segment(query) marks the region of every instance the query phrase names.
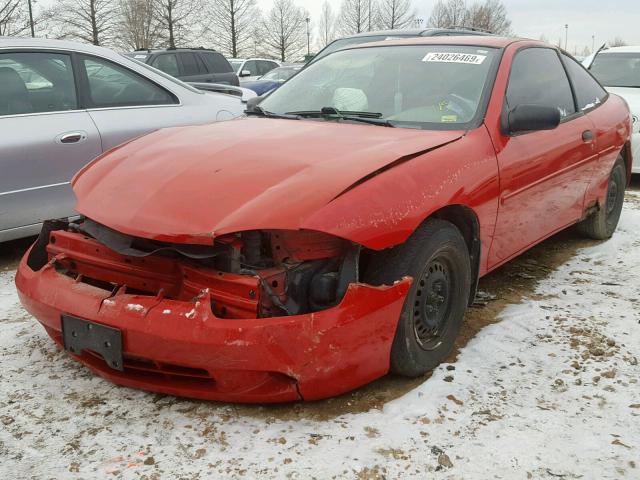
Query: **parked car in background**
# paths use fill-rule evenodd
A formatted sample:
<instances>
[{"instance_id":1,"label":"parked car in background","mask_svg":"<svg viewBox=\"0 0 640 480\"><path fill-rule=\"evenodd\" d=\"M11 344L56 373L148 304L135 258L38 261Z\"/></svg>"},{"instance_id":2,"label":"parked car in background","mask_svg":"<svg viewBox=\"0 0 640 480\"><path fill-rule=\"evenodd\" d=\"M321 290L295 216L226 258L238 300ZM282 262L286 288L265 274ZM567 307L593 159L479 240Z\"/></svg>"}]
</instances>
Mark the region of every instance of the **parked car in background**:
<instances>
[{"instance_id":1,"label":"parked car in background","mask_svg":"<svg viewBox=\"0 0 640 480\"><path fill-rule=\"evenodd\" d=\"M269 59L255 58L243 59L231 58L229 61L234 71L241 80L248 81L255 80L277 67L281 66L280 62Z\"/></svg>"},{"instance_id":2,"label":"parked car in background","mask_svg":"<svg viewBox=\"0 0 640 480\"><path fill-rule=\"evenodd\" d=\"M608 91L619 95L625 99L629 105L633 118L633 136L632 143L634 155L634 163L632 171L640 174L640 46L625 46L598 50L596 54L586 58L584 64Z\"/></svg>"},{"instance_id":3,"label":"parked car in background","mask_svg":"<svg viewBox=\"0 0 640 480\"><path fill-rule=\"evenodd\" d=\"M140 50L126 54L126 55L156 68L174 77L187 82L207 82L239 86L239 80L232 67L224 56L215 50L200 48L193 49L182 48L178 49L154 50Z\"/></svg>"},{"instance_id":4,"label":"parked car in background","mask_svg":"<svg viewBox=\"0 0 640 480\"><path fill-rule=\"evenodd\" d=\"M365 32L336 39L319 52L309 63L310 64L331 53L340 49L361 44L386 40L420 37L443 36L464 36L468 35L481 36L492 35L488 32L465 28L426 28L424 29L399 29Z\"/></svg>"},{"instance_id":5,"label":"parked car in background","mask_svg":"<svg viewBox=\"0 0 640 480\"><path fill-rule=\"evenodd\" d=\"M242 81L240 86L253 90L258 95L263 95L277 88L300 71L304 66L295 64L293 65L286 65L276 68L254 81Z\"/></svg>"},{"instance_id":6,"label":"parked car in background","mask_svg":"<svg viewBox=\"0 0 640 480\"><path fill-rule=\"evenodd\" d=\"M100 158L73 178L81 222L46 222L38 240L22 260L15 280L23 305L74 358L114 383L174 395L238 402L276 402L319 399L348 391L390 372L419 377L447 358L459 333L467 306L474 301L478 279L560 230L576 224L584 235L603 240L614 234L621 213L631 160L629 109L620 97L607 93L583 67L555 47L537 41L495 37L441 37L380 42L337 51L313 63L248 110L250 117L211 125L176 128L152 133Z\"/></svg>"},{"instance_id":7,"label":"parked car in background","mask_svg":"<svg viewBox=\"0 0 640 480\"><path fill-rule=\"evenodd\" d=\"M239 97L200 91L158 70L107 49L78 43L43 39L0 38L0 242L37 233L44 219L74 216L74 199L69 183L72 176L96 156L126 141L163 127L206 123L233 118L243 113L245 105Z\"/></svg>"}]
</instances>

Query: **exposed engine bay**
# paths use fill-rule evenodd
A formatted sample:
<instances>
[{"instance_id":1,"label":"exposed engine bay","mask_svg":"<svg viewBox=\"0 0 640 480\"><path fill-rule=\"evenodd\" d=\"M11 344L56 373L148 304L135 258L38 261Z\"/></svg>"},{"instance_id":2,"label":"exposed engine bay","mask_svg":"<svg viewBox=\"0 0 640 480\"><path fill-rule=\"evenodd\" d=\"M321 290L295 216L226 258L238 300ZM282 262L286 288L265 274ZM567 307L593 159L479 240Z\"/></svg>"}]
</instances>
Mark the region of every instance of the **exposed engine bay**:
<instances>
[{"instance_id":1,"label":"exposed engine bay","mask_svg":"<svg viewBox=\"0 0 640 480\"><path fill-rule=\"evenodd\" d=\"M36 271L51 261L59 272L80 282L110 291L113 295L130 293L187 301L209 297L213 314L221 318L259 318L295 315L319 311L337 305L343 298L349 284L357 281L360 247L346 240L315 231L266 230L240 232L215 238L212 246L173 244L128 236L84 217L76 223L58 220L46 222L28 260L29 266Z\"/></svg>"}]
</instances>

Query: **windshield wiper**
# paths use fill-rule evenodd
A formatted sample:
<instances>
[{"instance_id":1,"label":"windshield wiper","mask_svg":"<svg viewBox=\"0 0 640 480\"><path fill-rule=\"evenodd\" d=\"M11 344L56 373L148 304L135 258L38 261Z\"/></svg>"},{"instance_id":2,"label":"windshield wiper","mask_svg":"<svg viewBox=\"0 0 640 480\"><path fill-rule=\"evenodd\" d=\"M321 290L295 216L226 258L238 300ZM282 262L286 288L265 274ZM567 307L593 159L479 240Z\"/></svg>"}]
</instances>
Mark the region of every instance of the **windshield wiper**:
<instances>
[{"instance_id":1,"label":"windshield wiper","mask_svg":"<svg viewBox=\"0 0 640 480\"><path fill-rule=\"evenodd\" d=\"M353 111L341 111L333 107L324 107L317 111L303 111L287 112L287 115L294 115L300 117L334 118L340 120L360 122L369 124L394 128L396 126L389 121L381 119L384 114L377 112Z\"/></svg>"},{"instance_id":2,"label":"windshield wiper","mask_svg":"<svg viewBox=\"0 0 640 480\"><path fill-rule=\"evenodd\" d=\"M245 110L245 114L249 116L252 115L269 118L290 119L294 120L298 120L302 118L302 117L296 115L288 114L278 114L264 110L261 106L256 105L249 109Z\"/></svg>"}]
</instances>

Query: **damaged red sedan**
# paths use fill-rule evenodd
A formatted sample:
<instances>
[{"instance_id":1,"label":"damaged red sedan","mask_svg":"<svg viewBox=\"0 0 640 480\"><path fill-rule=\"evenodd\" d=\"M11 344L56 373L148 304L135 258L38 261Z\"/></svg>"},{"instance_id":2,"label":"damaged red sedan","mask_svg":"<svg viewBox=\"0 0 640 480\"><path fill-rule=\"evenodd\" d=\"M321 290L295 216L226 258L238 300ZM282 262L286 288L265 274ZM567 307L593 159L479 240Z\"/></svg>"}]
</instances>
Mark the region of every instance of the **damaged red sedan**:
<instances>
[{"instance_id":1,"label":"damaged red sedan","mask_svg":"<svg viewBox=\"0 0 640 480\"><path fill-rule=\"evenodd\" d=\"M181 396L239 402L276 402L319 399L343 393L391 372L415 377L437 366L449 354L480 277L559 230L575 225L592 238L607 239L616 229L632 162L630 143L631 119L625 101L607 92L574 59L558 49L536 41L488 37L439 37L368 44L332 53L307 68L250 110L246 118L209 125L161 130L110 151L79 172L73 181L80 221L47 221L39 238L23 259L15 281L25 308L41 322L50 336L76 359L114 383Z\"/></svg>"}]
</instances>

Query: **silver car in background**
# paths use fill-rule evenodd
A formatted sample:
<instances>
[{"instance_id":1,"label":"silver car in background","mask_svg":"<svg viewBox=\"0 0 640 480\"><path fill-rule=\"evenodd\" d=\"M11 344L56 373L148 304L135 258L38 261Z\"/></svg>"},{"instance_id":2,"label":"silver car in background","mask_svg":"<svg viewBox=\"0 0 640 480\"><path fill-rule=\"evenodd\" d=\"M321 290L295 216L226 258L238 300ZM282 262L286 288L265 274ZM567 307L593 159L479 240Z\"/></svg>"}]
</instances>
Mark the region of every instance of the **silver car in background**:
<instances>
[{"instance_id":1,"label":"silver car in background","mask_svg":"<svg viewBox=\"0 0 640 480\"><path fill-rule=\"evenodd\" d=\"M103 152L131 139L164 127L207 123L241 116L246 104L237 96L198 90L160 71L105 48L65 41L0 37L0 242L36 234L45 219L73 216L75 200L69 184L74 174L87 163Z\"/></svg>"}]
</instances>

